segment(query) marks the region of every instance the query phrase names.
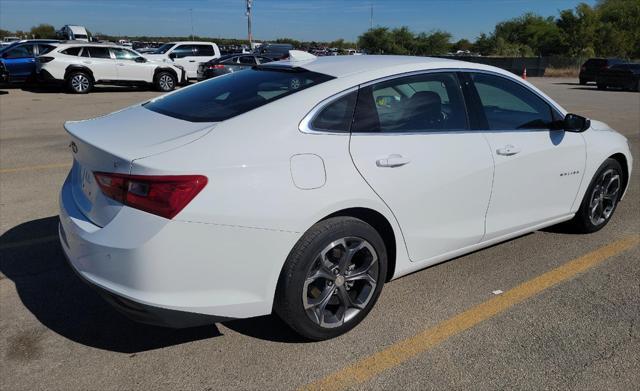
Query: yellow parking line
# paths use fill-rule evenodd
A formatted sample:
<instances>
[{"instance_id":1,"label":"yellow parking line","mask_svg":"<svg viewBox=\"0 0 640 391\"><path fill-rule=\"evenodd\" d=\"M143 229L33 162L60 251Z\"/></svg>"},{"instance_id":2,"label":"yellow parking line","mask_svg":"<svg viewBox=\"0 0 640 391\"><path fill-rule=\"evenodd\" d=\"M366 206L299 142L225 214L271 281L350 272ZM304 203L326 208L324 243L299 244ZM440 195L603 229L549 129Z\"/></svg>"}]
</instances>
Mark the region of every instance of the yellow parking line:
<instances>
[{"instance_id":1,"label":"yellow parking line","mask_svg":"<svg viewBox=\"0 0 640 391\"><path fill-rule=\"evenodd\" d=\"M14 242L11 242L0 244L0 250L10 249L15 248L34 245L48 242L53 241L58 239L58 235L53 235L32 239Z\"/></svg>"},{"instance_id":2,"label":"yellow parking line","mask_svg":"<svg viewBox=\"0 0 640 391\"><path fill-rule=\"evenodd\" d=\"M72 165L69 163L57 163L59 164L38 165L22 167L10 168L4 169L0 169L0 173L9 173L25 171L43 170L47 169L64 168L68 168Z\"/></svg>"},{"instance_id":3,"label":"yellow parking line","mask_svg":"<svg viewBox=\"0 0 640 391\"><path fill-rule=\"evenodd\" d=\"M559 267L521 284L503 294L478 305L414 336L398 342L372 355L358 361L340 370L302 388L304 390L332 390L343 389L356 384L362 383L388 369L395 367L432 348L450 337L473 327L480 323L545 290L595 266L609 258L636 246L640 243L640 234L634 234L572 260Z\"/></svg>"}]
</instances>

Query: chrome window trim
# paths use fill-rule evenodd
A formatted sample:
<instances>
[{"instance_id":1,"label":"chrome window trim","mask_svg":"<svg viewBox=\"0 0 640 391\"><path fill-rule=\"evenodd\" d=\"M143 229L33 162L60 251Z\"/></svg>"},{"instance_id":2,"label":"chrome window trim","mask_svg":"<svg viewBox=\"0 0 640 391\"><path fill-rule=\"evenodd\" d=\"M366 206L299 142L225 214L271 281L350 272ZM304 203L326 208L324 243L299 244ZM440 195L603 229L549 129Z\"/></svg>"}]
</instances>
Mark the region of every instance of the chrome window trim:
<instances>
[{"instance_id":1,"label":"chrome window trim","mask_svg":"<svg viewBox=\"0 0 640 391\"><path fill-rule=\"evenodd\" d=\"M330 96L317 104L302 120L299 125L299 131L308 134L331 135L408 135L431 134L459 133L472 132L519 132L542 131L548 131L551 129L524 129L494 130L488 129L480 130L476 129L444 130L440 131L436 130L415 131L401 132L352 132L321 130L313 129L311 124L319 112L336 100L350 93L359 89L390 80L417 75L433 73L482 73L500 77L511 81L521 86L539 98L544 102L561 117L564 117L563 112L565 110L550 101L539 93L520 81L517 77L512 77L490 70L467 68L437 68L439 69L420 70L401 73L387 76L376 79L354 86Z\"/></svg>"},{"instance_id":2,"label":"chrome window trim","mask_svg":"<svg viewBox=\"0 0 640 391\"><path fill-rule=\"evenodd\" d=\"M319 113L322 110L335 101L349 94L358 90L359 86L357 85L332 95L318 103L302 120L299 125L299 129L302 133L328 135L350 135L351 131L337 131L314 129L311 126L313 121Z\"/></svg>"}]
</instances>

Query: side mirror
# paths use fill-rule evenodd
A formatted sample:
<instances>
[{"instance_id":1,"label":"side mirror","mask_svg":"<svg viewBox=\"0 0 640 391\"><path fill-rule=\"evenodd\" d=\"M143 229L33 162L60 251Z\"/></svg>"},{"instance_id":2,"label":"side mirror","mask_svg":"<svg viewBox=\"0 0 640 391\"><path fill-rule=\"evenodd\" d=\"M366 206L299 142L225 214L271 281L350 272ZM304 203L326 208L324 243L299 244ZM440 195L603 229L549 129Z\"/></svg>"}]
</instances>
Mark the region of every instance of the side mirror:
<instances>
[{"instance_id":1,"label":"side mirror","mask_svg":"<svg viewBox=\"0 0 640 391\"><path fill-rule=\"evenodd\" d=\"M135 62L140 63L144 63L148 61L143 57L137 57L135 60Z\"/></svg>"},{"instance_id":2,"label":"side mirror","mask_svg":"<svg viewBox=\"0 0 640 391\"><path fill-rule=\"evenodd\" d=\"M563 127L565 131L572 132L583 132L590 127L590 120L582 116L570 113L565 116L563 123Z\"/></svg>"},{"instance_id":3,"label":"side mirror","mask_svg":"<svg viewBox=\"0 0 640 391\"><path fill-rule=\"evenodd\" d=\"M176 58L176 54L175 53L171 53L167 56L171 59L174 60Z\"/></svg>"}]
</instances>

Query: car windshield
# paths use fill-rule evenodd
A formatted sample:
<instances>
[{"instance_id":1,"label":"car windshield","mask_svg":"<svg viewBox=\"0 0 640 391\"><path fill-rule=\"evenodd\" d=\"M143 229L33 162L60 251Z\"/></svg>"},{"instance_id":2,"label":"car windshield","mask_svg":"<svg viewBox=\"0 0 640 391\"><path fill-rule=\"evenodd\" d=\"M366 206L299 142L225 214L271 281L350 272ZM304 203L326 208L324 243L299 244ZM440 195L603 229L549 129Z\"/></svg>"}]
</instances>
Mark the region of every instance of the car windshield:
<instances>
[{"instance_id":1,"label":"car windshield","mask_svg":"<svg viewBox=\"0 0 640 391\"><path fill-rule=\"evenodd\" d=\"M169 50L176 44L174 43L166 43L151 52L151 54L164 54Z\"/></svg>"},{"instance_id":2,"label":"car windshield","mask_svg":"<svg viewBox=\"0 0 640 391\"><path fill-rule=\"evenodd\" d=\"M334 77L298 68L264 68L256 67L245 71L233 73L202 82L178 92L161 97L146 103L144 107L152 111L176 118L192 122L216 122L225 120L244 113L281 98L332 79Z\"/></svg>"}]
</instances>

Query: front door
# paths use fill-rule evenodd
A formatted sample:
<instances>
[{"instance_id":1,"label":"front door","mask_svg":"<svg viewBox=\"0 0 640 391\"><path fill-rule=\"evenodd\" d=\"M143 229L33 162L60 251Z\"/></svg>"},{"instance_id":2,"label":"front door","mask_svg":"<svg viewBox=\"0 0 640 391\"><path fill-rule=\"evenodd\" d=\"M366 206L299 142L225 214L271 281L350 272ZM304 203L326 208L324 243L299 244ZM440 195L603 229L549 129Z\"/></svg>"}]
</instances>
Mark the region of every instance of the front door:
<instances>
[{"instance_id":1,"label":"front door","mask_svg":"<svg viewBox=\"0 0 640 391\"><path fill-rule=\"evenodd\" d=\"M142 62L136 62L136 59L140 57L134 52L130 50L121 48L112 48L115 58L117 74L117 79L125 81L151 81L152 79L153 66L149 66L149 64Z\"/></svg>"},{"instance_id":2,"label":"front door","mask_svg":"<svg viewBox=\"0 0 640 391\"><path fill-rule=\"evenodd\" d=\"M493 189L486 224L486 239L492 239L552 219L568 215L575 199L582 179L586 157L585 143L581 134L552 129L554 121L563 117L543 99L527 87L505 77L491 74L475 73L470 76L477 92L479 116L486 119L484 130L495 161L495 172Z\"/></svg>"},{"instance_id":3,"label":"front door","mask_svg":"<svg viewBox=\"0 0 640 391\"><path fill-rule=\"evenodd\" d=\"M482 133L469 130L465 105L456 73L424 73L416 75L400 77L360 88L352 129L350 151L356 167L367 182L392 211L400 226L412 261L421 261L478 243L484 235L485 216L490 198L493 173L493 162L490 149Z\"/></svg>"}]
</instances>

